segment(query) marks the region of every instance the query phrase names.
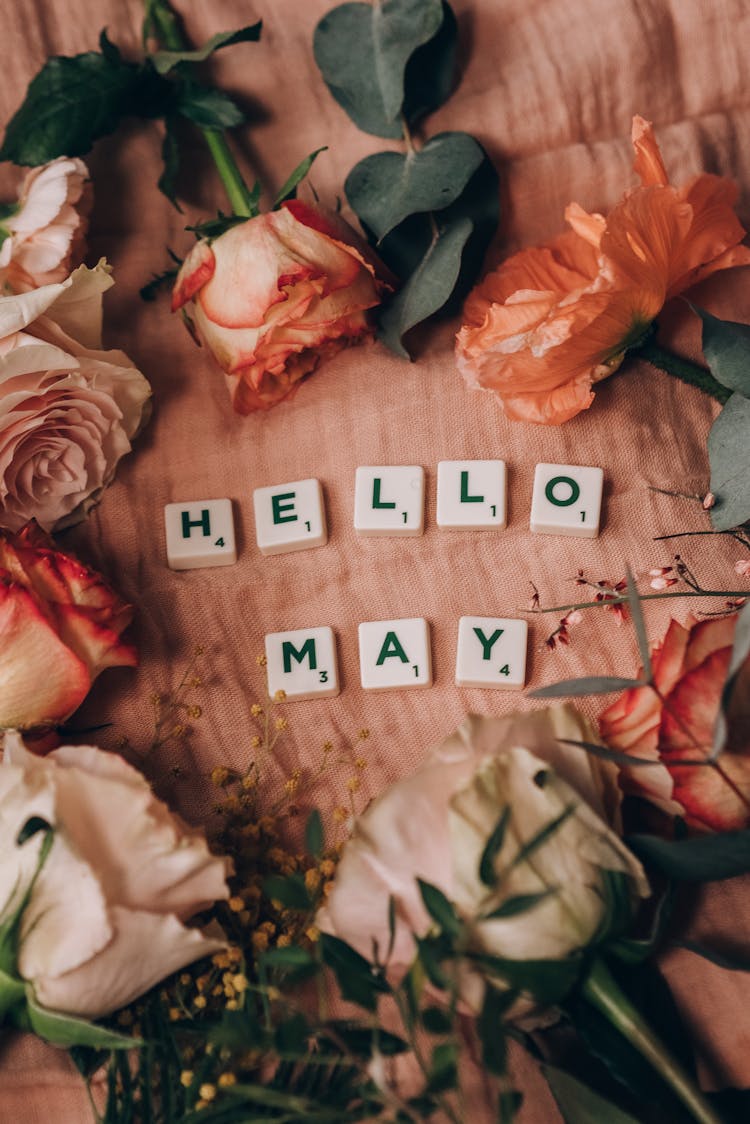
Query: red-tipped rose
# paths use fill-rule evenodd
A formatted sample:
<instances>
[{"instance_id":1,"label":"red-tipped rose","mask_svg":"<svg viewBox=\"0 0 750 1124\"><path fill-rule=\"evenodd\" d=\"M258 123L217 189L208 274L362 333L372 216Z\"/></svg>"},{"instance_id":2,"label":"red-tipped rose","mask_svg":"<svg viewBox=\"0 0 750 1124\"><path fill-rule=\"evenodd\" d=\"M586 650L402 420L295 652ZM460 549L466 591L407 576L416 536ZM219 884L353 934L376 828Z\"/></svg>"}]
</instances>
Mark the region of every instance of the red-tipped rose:
<instances>
[{"instance_id":1,"label":"red-tipped rose","mask_svg":"<svg viewBox=\"0 0 750 1124\"><path fill-rule=\"evenodd\" d=\"M679 765L678 761L706 759L711 753L714 728L732 649L736 616L698 621L691 617L684 627L673 619L662 642L653 648L652 661L656 691L650 688L629 689L599 717L601 734L609 747L662 764L622 769L620 780L623 790L646 798L669 814L682 816L697 830L725 831L750 827L750 730L739 721L730 722L730 737L726 749L714 764L703 767Z\"/></svg>"},{"instance_id":2,"label":"red-tipped rose","mask_svg":"<svg viewBox=\"0 0 750 1124\"><path fill-rule=\"evenodd\" d=\"M135 666L138 660L133 646L122 641L121 634L130 622L133 611L104 582L98 574L69 555L56 550L52 540L31 523L15 535L0 531L0 728L29 728L59 724L81 705L97 675L108 666Z\"/></svg>"},{"instance_id":3,"label":"red-tipped rose","mask_svg":"<svg viewBox=\"0 0 750 1124\"><path fill-rule=\"evenodd\" d=\"M293 199L275 211L257 216L233 227L213 241L199 240L178 272L172 300L173 311L185 307L197 337L209 348L226 375L235 411L244 414L268 409L292 394L301 380L313 372L321 359L362 338L372 330L367 311L377 305L387 284L378 273L384 270L352 228L340 218Z\"/></svg>"}]
</instances>

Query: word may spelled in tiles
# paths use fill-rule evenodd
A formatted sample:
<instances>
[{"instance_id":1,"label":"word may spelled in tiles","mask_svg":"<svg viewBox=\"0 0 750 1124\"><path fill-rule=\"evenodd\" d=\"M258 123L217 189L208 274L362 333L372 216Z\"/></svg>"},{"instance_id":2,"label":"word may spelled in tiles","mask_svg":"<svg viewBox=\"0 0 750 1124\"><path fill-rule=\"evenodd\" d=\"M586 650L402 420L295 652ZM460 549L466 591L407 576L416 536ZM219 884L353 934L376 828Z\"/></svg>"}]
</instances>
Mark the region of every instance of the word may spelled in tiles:
<instances>
[{"instance_id":1,"label":"word may spelled in tiles","mask_svg":"<svg viewBox=\"0 0 750 1124\"><path fill-rule=\"evenodd\" d=\"M361 536L413 536L424 533L425 476L421 466L362 466L355 471L354 528ZM592 538L598 535L603 487L602 468L539 463L535 470L530 525L531 532ZM440 461L437 476L437 524L440 529L502 530L506 525L506 465L502 460ZM285 553L326 545L328 538L322 488L317 478L256 489L253 493L257 544L263 556ZM231 503L227 499L168 504L164 507L168 564L173 570L233 564L236 560Z\"/></svg>"},{"instance_id":2,"label":"word may spelled in tiles","mask_svg":"<svg viewBox=\"0 0 750 1124\"><path fill-rule=\"evenodd\" d=\"M367 690L403 689L432 686L432 668L429 624L422 617L384 621L364 622L359 625L359 658L361 686ZM527 648L527 625L525 621L501 618L463 617L459 623L455 681L458 686L503 689L519 689L524 686ZM330 628L322 627L267 634L265 644L269 695L283 689L288 700L332 697L340 693L334 634Z\"/></svg>"}]
</instances>

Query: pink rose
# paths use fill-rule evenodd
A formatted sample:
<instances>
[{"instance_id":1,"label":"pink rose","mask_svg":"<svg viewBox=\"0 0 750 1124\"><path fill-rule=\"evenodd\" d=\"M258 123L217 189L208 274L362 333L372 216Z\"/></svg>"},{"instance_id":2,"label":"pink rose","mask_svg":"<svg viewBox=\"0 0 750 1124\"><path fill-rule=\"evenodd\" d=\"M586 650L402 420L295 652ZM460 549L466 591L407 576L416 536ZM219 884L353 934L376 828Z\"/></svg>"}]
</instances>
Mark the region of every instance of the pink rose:
<instances>
[{"instance_id":1,"label":"pink rose","mask_svg":"<svg viewBox=\"0 0 750 1124\"><path fill-rule=\"evenodd\" d=\"M377 273L383 269L356 233L342 219L293 199L274 212L263 214L233 227L212 242L203 239L194 246L178 273L172 300L173 311L185 307L196 336L210 349L226 376L235 410L241 414L267 409L293 394L299 382L314 371L322 357L331 355L372 331L366 311L377 305L387 284Z\"/></svg>"},{"instance_id":2,"label":"pink rose","mask_svg":"<svg viewBox=\"0 0 750 1124\"><path fill-rule=\"evenodd\" d=\"M121 634L132 618L132 609L106 586L100 576L71 556L56 550L47 536L31 524L15 535L0 532L0 728L24 728L59 724L81 705L97 675L108 666L135 666L138 660L133 646L122 641Z\"/></svg>"},{"instance_id":3,"label":"pink rose","mask_svg":"<svg viewBox=\"0 0 750 1124\"><path fill-rule=\"evenodd\" d=\"M651 767L635 766L621 770L620 783L624 791L646 798L671 816L682 815L693 828L705 831L741 830L750 827L750 710L744 690L745 716L733 715L728 745L713 767L679 766L677 760L703 760L709 756L723 687L731 655L737 616L699 620L690 616L685 627L672 619L664 639L652 649L652 666L656 691L649 688L629 689L598 718L602 737L611 748L659 763ZM743 693L740 689L734 694L741 705Z\"/></svg>"},{"instance_id":4,"label":"pink rose","mask_svg":"<svg viewBox=\"0 0 750 1124\"><path fill-rule=\"evenodd\" d=\"M187 964L226 947L227 941L217 925L211 935L184 923L197 912L228 896L226 880L230 861L211 854L201 831L192 829L155 797L144 777L119 757L91 746L62 746L43 758L28 753L18 733L8 733L0 777L0 925L22 910L14 978L26 984L19 1004L33 1015L38 1007L95 1019L128 1004L163 978ZM19 834L30 820L40 820L54 830L52 846L26 903L22 902L38 866L44 831L19 844Z\"/></svg>"},{"instance_id":5,"label":"pink rose","mask_svg":"<svg viewBox=\"0 0 750 1124\"><path fill-rule=\"evenodd\" d=\"M64 280L68 273L82 262L91 196L87 167L80 159L61 157L28 173L20 188L18 205L0 208L0 257L0 279L15 292Z\"/></svg>"},{"instance_id":6,"label":"pink rose","mask_svg":"<svg viewBox=\"0 0 750 1124\"><path fill-rule=\"evenodd\" d=\"M0 526L16 530L33 518L46 530L58 530L82 520L114 477L118 460L131 449L131 442L146 418L151 386L123 352L101 350L102 293L112 285L108 268L101 263L93 271L81 266L67 280L17 295L0 297Z\"/></svg>"},{"instance_id":7,"label":"pink rose","mask_svg":"<svg viewBox=\"0 0 750 1124\"><path fill-rule=\"evenodd\" d=\"M395 783L358 818L338 866L332 891L317 920L320 928L341 938L370 960L375 943L382 958L390 945L389 898L395 902L396 927L389 968L399 978L415 960L415 937L425 936L432 924L419 892L417 878L437 886L455 906L464 925L467 951L510 959L562 959L594 942L606 918L607 898L604 871L622 872L627 876L633 905L649 892L643 869L609 824L618 818L616 768L563 743L562 739L591 740L591 730L570 705L500 718L471 716L437 747L417 771ZM480 861L505 809L509 815L503 843L492 863L497 882L489 886L479 877ZM481 976L468 965L459 967L459 995L471 1010L480 1010L484 988ZM508 899L548 893L533 909L500 919L491 917ZM569 808L568 819L526 860L521 848ZM513 1010L513 1018L528 1015L534 1004L526 996Z\"/></svg>"}]
</instances>

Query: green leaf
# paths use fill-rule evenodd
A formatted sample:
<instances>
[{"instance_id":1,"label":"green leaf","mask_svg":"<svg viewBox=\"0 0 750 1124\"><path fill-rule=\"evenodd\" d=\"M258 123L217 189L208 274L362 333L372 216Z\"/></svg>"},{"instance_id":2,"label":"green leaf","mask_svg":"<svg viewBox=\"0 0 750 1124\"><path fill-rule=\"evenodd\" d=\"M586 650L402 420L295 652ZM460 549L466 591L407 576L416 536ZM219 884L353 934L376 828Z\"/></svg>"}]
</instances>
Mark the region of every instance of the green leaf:
<instances>
[{"instance_id":1,"label":"green leaf","mask_svg":"<svg viewBox=\"0 0 750 1124\"><path fill-rule=\"evenodd\" d=\"M636 767L651 767L658 766L663 767L663 762L659 759L651 759L634 756L624 752L611 749L607 746L591 742L569 739L558 739L561 744L566 744L583 749L592 756L612 762L623 768ZM692 763L698 765L697 761Z\"/></svg>"},{"instance_id":2,"label":"green leaf","mask_svg":"<svg viewBox=\"0 0 750 1124\"><path fill-rule=\"evenodd\" d=\"M509 898L498 907L488 914L483 914L480 920L485 921L508 919L529 911L558 892L558 888L551 888L537 893L517 895Z\"/></svg>"},{"instance_id":3,"label":"green leaf","mask_svg":"<svg viewBox=\"0 0 750 1124\"><path fill-rule=\"evenodd\" d=\"M195 233L197 238L205 238L210 241L220 236L233 227L249 220L245 216L233 215L226 215L219 211L216 218L207 220L201 223L187 226L186 230Z\"/></svg>"},{"instance_id":4,"label":"green leaf","mask_svg":"<svg viewBox=\"0 0 750 1124\"><path fill-rule=\"evenodd\" d=\"M746 952L725 952L707 947L699 942L688 940L672 941L673 947L685 949L728 971L750 972L750 959Z\"/></svg>"},{"instance_id":5,"label":"green leaf","mask_svg":"<svg viewBox=\"0 0 750 1124\"><path fill-rule=\"evenodd\" d=\"M487 1071L502 1077L507 1071L507 1044L503 1024L504 1017L510 1005L507 998L511 997L511 1004L518 996L512 992L501 993L492 986L486 987L482 1008L477 1021L477 1029L482 1046L482 1060Z\"/></svg>"},{"instance_id":6,"label":"green leaf","mask_svg":"<svg viewBox=\"0 0 750 1124\"><path fill-rule=\"evenodd\" d=\"M172 287L179 271L175 268L153 276L152 280L146 283L139 291L139 295L141 299L147 302L151 302L155 300L159 291L166 286Z\"/></svg>"},{"instance_id":7,"label":"green leaf","mask_svg":"<svg viewBox=\"0 0 750 1124\"><path fill-rule=\"evenodd\" d=\"M484 968L489 975L501 979L512 989L531 993L541 1003L547 1005L555 1004L561 1001L577 983L584 960L579 953L559 960L517 960L492 956L480 953L466 953L466 958Z\"/></svg>"},{"instance_id":8,"label":"green leaf","mask_svg":"<svg viewBox=\"0 0 750 1124\"><path fill-rule=\"evenodd\" d=\"M422 1023L424 1027L429 1033L439 1035L447 1034L452 1032L453 1025L451 1020L442 1008L434 1006L426 1007L422 1012Z\"/></svg>"},{"instance_id":9,"label":"green leaf","mask_svg":"<svg viewBox=\"0 0 750 1124\"><path fill-rule=\"evenodd\" d=\"M233 31L216 33L202 46L196 49L180 51L160 50L149 56L152 64L160 75L165 75L176 66L185 63L198 63L204 61L217 50L239 43L259 40L263 22L259 21L255 24Z\"/></svg>"},{"instance_id":10,"label":"green leaf","mask_svg":"<svg viewBox=\"0 0 750 1124\"><path fill-rule=\"evenodd\" d=\"M182 208L179 204L176 197L176 181L179 170L179 145L175 127L175 120L170 116L165 119L165 133L162 148L163 169L157 184L158 188L175 207L182 214Z\"/></svg>"},{"instance_id":11,"label":"green leaf","mask_svg":"<svg viewBox=\"0 0 750 1124\"><path fill-rule=\"evenodd\" d=\"M454 1042L445 1042L437 1045L433 1048L425 1093L440 1093L456 1087L458 1076L458 1048Z\"/></svg>"},{"instance_id":12,"label":"green leaf","mask_svg":"<svg viewBox=\"0 0 750 1124\"><path fill-rule=\"evenodd\" d=\"M502 811L497 822L484 847L479 866L479 877L483 884L490 887L494 887L497 880L494 867L496 857L503 847L508 825L510 821L512 812L510 806L506 806Z\"/></svg>"},{"instance_id":13,"label":"green leaf","mask_svg":"<svg viewBox=\"0 0 750 1124\"><path fill-rule=\"evenodd\" d=\"M528 697L535 698L557 698L604 694L636 687L648 686L643 680L610 676L593 676L565 680L536 689L528 693Z\"/></svg>"},{"instance_id":14,"label":"green leaf","mask_svg":"<svg viewBox=\"0 0 750 1124\"><path fill-rule=\"evenodd\" d=\"M653 901L653 912L647 932L642 936L623 936L608 945L608 951L626 963L641 964L652 955L661 941L671 916L676 894L674 882L668 882L664 891Z\"/></svg>"},{"instance_id":15,"label":"green leaf","mask_svg":"<svg viewBox=\"0 0 750 1124\"><path fill-rule=\"evenodd\" d=\"M284 1109L297 1115L306 1120L315 1107L311 1101L305 1098L271 1088L265 1085L246 1083L238 1083L224 1088L223 1092L234 1099L241 1099L249 1103L271 1108Z\"/></svg>"},{"instance_id":16,"label":"green leaf","mask_svg":"<svg viewBox=\"0 0 750 1124\"><path fill-rule=\"evenodd\" d=\"M329 1021L319 1032L324 1039L327 1030L333 1033L335 1040L344 1043L349 1051L359 1058L370 1059L376 1049L385 1056L393 1057L411 1050L409 1044L401 1037L385 1030L380 1026L372 1028L350 1020L341 1020Z\"/></svg>"},{"instance_id":17,"label":"green leaf","mask_svg":"<svg viewBox=\"0 0 750 1124\"><path fill-rule=\"evenodd\" d=\"M24 981L0 968L0 1026L2 1025L5 1015L15 1007L25 1002L26 986Z\"/></svg>"},{"instance_id":18,"label":"green leaf","mask_svg":"<svg viewBox=\"0 0 750 1124\"><path fill-rule=\"evenodd\" d=\"M484 150L473 137L461 132L450 132L436 135L426 142L421 150L412 150L405 155L393 152L383 152L365 158L352 169L345 183L347 199L362 221L379 242L395 227L411 214L422 212L439 211L456 202L485 158Z\"/></svg>"},{"instance_id":19,"label":"green leaf","mask_svg":"<svg viewBox=\"0 0 750 1124\"><path fill-rule=\"evenodd\" d=\"M184 82L179 89L175 103L175 111L202 128L217 130L235 127L244 123L245 117L242 111L229 95L218 89L205 87L193 82Z\"/></svg>"},{"instance_id":20,"label":"green leaf","mask_svg":"<svg viewBox=\"0 0 750 1124\"><path fill-rule=\"evenodd\" d=\"M307 820L305 828L305 846L308 853L314 857L318 857L322 854L324 846L324 833L321 815L318 809L313 809L310 813Z\"/></svg>"},{"instance_id":21,"label":"green leaf","mask_svg":"<svg viewBox=\"0 0 750 1124\"><path fill-rule=\"evenodd\" d=\"M298 874L293 874L288 876L274 875L265 878L263 882L263 891L268 898L279 901L282 905L292 909L306 911L312 908L312 903L303 878Z\"/></svg>"},{"instance_id":22,"label":"green leaf","mask_svg":"<svg viewBox=\"0 0 750 1124\"><path fill-rule=\"evenodd\" d=\"M460 274L462 253L474 229L472 221L464 218L438 231L418 267L395 297L389 302L380 319L379 338L392 350L406 359L410 355L402 343L405 334L413 327L438 311L444 306L452 294Z\"/></svg>"},{"instance_id":23,"label":"green leaf","mask_svg":"<svg viewBox=\"0 0 750 1124\"><path fill-rule=\"evenodd\" d=\"M320 938L323 960L334 973L343 997L358 1004L367 1010L374 1011L377 1006L378 995L390 991L388 984L380 975L376 975L368 961L342 940L329 934L323 933Z\"/></svg>"},{"instance_id":24,"label":"green leaf","mask_svg":"<svg viewBox=\"0 0 750 1124\"><path fill-rule=\"evenodd\" d=\"M123 117L140 111L146 86L153 91L143 68L96 52L89 52L73 57L54 57L49 59L29 85L25 100L8 125L0 154L0 159L23 165L39 165L62 155L81 156L88 152L97 138L112 132Z\"/></svg>"},{"instance_id":25,"label":"green leaf","mask_svg":"<svg viewBox=\"0 0 750 1124\"><path fill-rule=\"evenodd\" d=\"M456 18L449 4L442 0L443 21L436 35L416 50L409 60L405 71L403 115L412 126L423 117L440 107L449 97L454 87L458 38L458 28Z\"/></svg>"},{"instance_id":26,"label":"green leaf","mask_svg":"<svg viewBox=\"0 0 750 1124\"><path fill-rule=\"evenodd\" d=\"M264 967L280 969L294 969L305 967L316 966L317 963L312 955L305 949L295 946L270 949L262 955L261 962Z\"/></svg>"},{"instance_id":27,"label":"green leaf","mask_svg":"<svg viewBox=\"0 0 750 1124\"><path fill-rule=\"evenodd\" d=\"M118 47L109 39L106 28L100 32L99 39L99 44L100 50L106 61L111 65L118 66L122 60L122 56Z\"/></svg>"},{"instance_id":28,"label":"green leaf","mask_svg":"<svg viewBox=\"0 0 750 1124\"><path fill-rule=\"evenodd\" d=\"M49 823L41 817L37 816L32 816L25 823L19 832L16 839L16 845L21 846L41 831L51 833L53 829ZM47 847L47 853L52 840L50 836L50 840Z\"/></svg>"},{"instance_id":29,"label":"green leaf","mask_svg":"<svg viewBox=\"0 0 750 1124\"><path fill-rule=\"evenodd\" d=\"M631 571L628 566L626 574L628 604L636 633L639 652L642 665L642 678L650 684L653 677L650 651L639 594Z\"/></svg>"},{"instance_id":30,"label":"green leaf","mask_svg":"<svg viewBox=\"0 0 750 1124\"><path fill-rule=\"evenodd\" d=\"M714 422L708 436L708 452L711 469L710 490L716 501L710 512L713 529L720 531L728 530L747 521L750 517L750 399L739 393L734 392Z\"/></svg>"},{"instance_id":31,"label":"green leaf","mask_svg":"<svg viewBox=\"0 0 750 1124\"><path fill-rule=\"evenodd\" d=\"M668 877L678 881L703 882L721 880L750 872L750 829L697 837L676 841L670 841L646 834L636 834L628 837L625 842L642 860L651 864Z\"/></svg>"},{"instance_id":32,"label":"green leaf","mask_svg":"<svg viewBox=\"0 0 750 1124\"><path fill-rule=\"evenodd\" d=\"M273 209L277 209L285 200L295 197L297 186L307 176L313 163L319 154L328 150L328 146L322 146L305 157L297 166L279 191L273 203Z\"/></svg>"},{"instance_id":33,"label":"green leaf","mask_svg":"<svg viewBox=\"0 0 750 1124\"><path fill-rule=\"evenodd\" d=\"M48 1010L39 1005L34 997L31 985L26 986L26 1008L30 1028L40 1037L54 1045L67 1048L73 1046L88 1046L112 1050L129 1049L142 1045L142 1040L120 1034L80 1018Z\"/></svg>"},{"instance_id":34,"label":"green leaf","mask_svg":"<svg viewBox=\"0 0 750 1124\"><path fill-rule=\"evenodd\" d=\"M544 826L520 847L511 864L512 869L527 861L532 855L550 839L576 810L576 804L566 806L560 814Z\"/></svg>"},{"instance_id":35,"label":"green leaf","mask_svg":"<svg viewBox=\"0 0 750 1124\"><path fill-rule=\"evenodd\" d=\"M638 1120L622 1110L571 1075L553 1066L543 1065L542 1070L560 1110L567 1124L641 1124Z\"/></svg>"},{"instance_id":36,"label":"green leaf","mask_svg":"<svg viewBox=\"0 0 750 1124\"><path fill-rule=\"evenodd\" d=\"M407 64L417 49L436 37L444 21L444 9L441 0L382 0L380 4L346 3L335 8L324 16L315 29L313 44L315 60L332 95L360 129L378 136L396 138L402 135L400 115L404 103ZM442 93L445 82L445 63L438 66L436 77ZM419 85L424 86L426 76L423 68L416 77ZM425 101L424 94L416 100Z\"/></svg>"},{"instance_id":37,"label":"green leaf","mask_svg":"<svg viewBox=\"0 0 750 1124\"><path fill-rule=\"evenodd\" d=\"M745 396L750 398L750 325L720 319L697 307L691 305L692 310L699 315L702 321L702 346L705 358L714 377L724 386Z\"/></svg>"},{"instance_id":38,"label":"green leaf","mask_svg":"<svg viewBox=\"0 0 750 1124\"><path fill-rule=\"evenodd\" d=\"M430 916L444 932L454 937L461 933L461 922L452 904L439 888L421 879L417 878L420 894L425 908Z\"/></svg>"},{"instance_id":39,"label":"green leaf","mask_svg":"<svg viewBox=\"0 0 750 1124\"><path fill-rule=\"evenodd\" d=\"M714 731L711 759L717 758L724 748L728 737L728 714L741 669L750 655L750 601L741 609L736 622L732 652L723 688Z\"/></svg>"}]
</instances>

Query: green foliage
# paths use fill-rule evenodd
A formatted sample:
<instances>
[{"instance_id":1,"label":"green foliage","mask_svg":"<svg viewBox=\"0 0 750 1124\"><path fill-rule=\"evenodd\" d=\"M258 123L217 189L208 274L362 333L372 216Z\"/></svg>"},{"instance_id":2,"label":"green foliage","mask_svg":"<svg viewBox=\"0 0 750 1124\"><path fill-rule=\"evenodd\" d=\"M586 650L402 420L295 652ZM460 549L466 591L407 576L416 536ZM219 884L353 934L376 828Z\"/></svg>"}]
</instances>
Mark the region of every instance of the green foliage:
<instances>
[{"instance_id":1,"label":"green foliage","mask_svg":"<svg viewBox=\"0 0 750 1124\"><path fill-rule=\"evenodd\" d=\"M272 207L276 210L285 200L296 197L296 190L301 181L307 176L315 160L320 153L327 150L328 146L322 146L311 153L302 160L293 171L277 194Z\"/></svg>"},{"instance_id":2,"label":"green foliage","mask_svg":"<svg viewBox=\"0 0 750 1124\"><path fill-rule=\"evenodd\" d=\"M333 971L343 997L370 1011L376 1011L379 997L390 990L388 983L384 979L363 956L340 939L324 932L320 939L323 961Z\"/></svg>"},{"instance_id":3,"label":"green foliage","mask_svg":"<svg viewBox=\"0 0 750 1124\"><path fill-rule=\"evenodd\" d=\"M478 873L480 879L485 886L493 887L496 883L496 878L494 866L496 858L503 846L508 827L512 814L511 806L506 806L502 810L497 823L487 840L481 856Z\"/></svg>"},{"instance_id":4,"label":"green foliage","mask_svg":"<svg viewBox=\"0 0 750 1124\"><path fill-rule=\"evenodd\" d=\"M737 876L750 871L750 829L702 836L675 841L671 841L647 834L635 834L627 838L628 846L643 860L668 877L678 881L699 882L709 882Z\"/></svg>"},{"instance_id":5,"label":"green foliage","mask_svg":"<svg viewBox=\"0 0 750 1124\"><path fill-rule=\"evenodd\" d=\"M636 1118L627 1113L568 1073L554 1066L544 1065L543 1072L565 1121L569 1124L624 1124L641 1124Z\"/></svg>"},{"instance_id":6,"label":"green foliage","mask_svg":"<svg viewBox=\"0 0 750 1124\"><path fill-rule=\"evenodd\" d=\"M315 857L319 857L322 853L324 849L324 832L321 815L318 809L313 809L310 814L307 820L305 830L305 845L308 853Z\"/></svg>"},{"instance_id":7,"label":"green foliage","mask_svg":"<svg viewBox=\"0 0 750 1124\"><path fill-rule=\"evenodd\" d=\"M529 692L529 697L536 698L553 698L576 697L611 693L635 687L642 687L647 685L643 680L613 676L592 676L571 679L558 682Z\"/></svg>"},{"instance_id":8,"label":"green foliage","mask_svg":"<svg viewBox=\"0 0 750 1124\"><path fill-rule=\"evenodd\" d=\"M425 908L432 919L443 932L453 937L458 936L461 930L461 922L452 904L438 887L417 878L420 894Z\"/></svg>"},{"instance_id":9,"label":"green foliage","mask_svg":"<svg viewBox=\"0 0 750 1124\"><path fill-rule=\"evenodd\" d=\"M270 899L275 900L290 909L306 911L312 909L312 902L302 876L298 874L293 874L288 876L274 875L270 876L264 880L263 887L264 892Z\"/></svg>"},{"instance_id":10,"label":"green foliage","mask_svg":"<svg viewBox=\"0 0 750 1124\"><path fill-rule=\"evenodd\" d=\"M151 55L151 61L154 68L160 75L165 75L177 66L187 63L196 63L204 61L221 48L244 42L257 42L260 38L262 23L259 21L254 24L234 31L215 33L202 47L190 50L179 51L169 50L160 50Z\"/></svg>"}]
</instances>

